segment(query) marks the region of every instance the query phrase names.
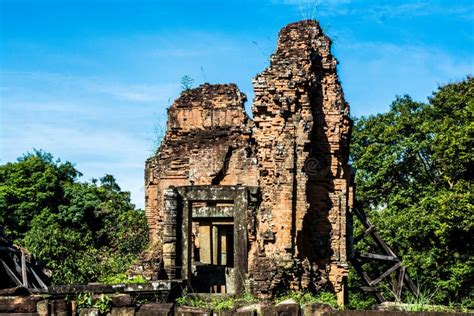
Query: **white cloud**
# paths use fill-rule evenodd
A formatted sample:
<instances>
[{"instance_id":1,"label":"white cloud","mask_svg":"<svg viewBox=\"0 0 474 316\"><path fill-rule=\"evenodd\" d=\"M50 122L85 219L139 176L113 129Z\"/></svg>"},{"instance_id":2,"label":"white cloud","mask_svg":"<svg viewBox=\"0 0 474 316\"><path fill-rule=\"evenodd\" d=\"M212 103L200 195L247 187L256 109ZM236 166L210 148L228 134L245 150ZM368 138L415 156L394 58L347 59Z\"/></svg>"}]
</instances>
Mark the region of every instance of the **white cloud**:
<instances>
[{"instance_id":1,"label":"white cloud","mask_svg":"<svg viewBox=\"0 0 474 316\"><path fill-rule=\"evenodd\" d=\"M124 101L145 102L163 102L167 100L170 95L176 95L179 88L177 84L158 84L117 82L98 77L81 77L65 75L56 73L40 72L0 72L5 83L1 93L10 92L14 89L25 89L25 86L30 86L33 84L38 84L43 86L54 87L57 91L47 91L48 99L53 95L65 90L85 94L95 93L108 95L118 100Z\"/></svg>"},{"instance_id":2,"label":"white cloud","mask_svg":"<svg viewBox=\"0 0 474 316\"><path fill-rule=\"evenodd\" d=\"M119 100L141 102L157 102L155 101L164 102L168 96L176 93L177 89L177 85L173 84L159 85L137 84L126 85L122 84L101 84L96 82L87 84L84 86L94 92L108 94Z\"/></svg>"},{"instance_id":3,"label":"white cloud","mask_svg":"<svg viewBox=\"0 0 474 316\"><path fill-rule=\"evenodd\" d=\"M144 163L154 143L153 127L157 120L164 115L169 98L178 94L179 86L175 84L131 83L113 81L107 78L70 76L56 73L38 72L2 72L0 139L0 163L11 161L34 148L45 150L62 159L77 163L77 167L84 175L84 180L102 177L105 173L114 175L122 189L132 192L132 201L139 207L143 207L144 200L143 191L143 173Z\"/></svg>"}]
</instances>

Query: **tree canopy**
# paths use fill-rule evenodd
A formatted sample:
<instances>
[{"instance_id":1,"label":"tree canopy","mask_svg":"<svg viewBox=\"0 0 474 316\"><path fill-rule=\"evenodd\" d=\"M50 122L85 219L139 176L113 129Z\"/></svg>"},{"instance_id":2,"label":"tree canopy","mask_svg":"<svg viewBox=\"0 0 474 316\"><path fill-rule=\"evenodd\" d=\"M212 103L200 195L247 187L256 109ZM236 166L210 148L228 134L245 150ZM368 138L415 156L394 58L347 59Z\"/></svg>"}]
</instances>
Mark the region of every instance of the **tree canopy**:
<instances>
[{"instance_id":1,"label":"tree canopy","mask_svg":"<svg viewBox=\"0 0 474 316\"><path fill-rule=\"evenodd\" d=\"M352 140L351 159L356 168L357 198L376 225L383 237L403 259L421 287L430 290L435 302L444 303L457 301L474 296L474 257L473 253L474 223L473 190L472 186L474 127L474 79L469 77L461 82L442 86L429 99L427 104L414 101L409 96L399 97L393 102L388 112L356 120Z\"/></svg>"},{"instance_id":2,"label":"tree canopy","mask_svg":"<svg viewBox=\"0 0 474 316\"><path fill-rule=\"evenodd\" d=\"M89 183L77 181L81 174L71 163L53 159L51 154L40 151L35 151L19 158L17 162L0 166L0 224L16 243L25 247L41 260L45 266L53 271L53 282L57 284L64 283L82 283L103 280L109 276L123 273L147 244L147 230L144 212L136 209L130 201L130 193L121 191L113 176L109 175Z\"/></svg>"}]
</instances>

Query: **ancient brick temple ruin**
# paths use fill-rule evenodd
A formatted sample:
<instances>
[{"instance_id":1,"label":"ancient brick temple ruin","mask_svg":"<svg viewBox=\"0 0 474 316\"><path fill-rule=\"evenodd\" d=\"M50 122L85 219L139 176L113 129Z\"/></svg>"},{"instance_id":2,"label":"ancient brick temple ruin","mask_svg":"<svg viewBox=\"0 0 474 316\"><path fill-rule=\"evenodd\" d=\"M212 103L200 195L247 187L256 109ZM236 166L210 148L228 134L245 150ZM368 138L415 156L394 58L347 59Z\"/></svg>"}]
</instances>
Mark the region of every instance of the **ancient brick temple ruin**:
<instances>
[{"instance_id":1,"label":"ancient brick temple ruin","mask_svg":"<svg viewBox=\"0 0 474 316\"><path fill-rule=\"evenodd\" d=\"M271 57L269 67L254 78L253 120L244 111L245 95L233 84L206 84L182 93L169 109L166 135L155 156L147 160L145 172L146 210L153 252L146 258L149 262L147 276L156 279L188 279L195 291L236 293L246 289L261 297L269 297L280 289L303 289L315 291L324 287L335 291L340 302L344 301L348 243L347 218L352 201L352 175L348 160L351 125L349 110L337 74L337 61L331 54L331 40L324 35L317 21L309 20L288 25L280 31L277 50Z\"/></svg>"}]
</instances>

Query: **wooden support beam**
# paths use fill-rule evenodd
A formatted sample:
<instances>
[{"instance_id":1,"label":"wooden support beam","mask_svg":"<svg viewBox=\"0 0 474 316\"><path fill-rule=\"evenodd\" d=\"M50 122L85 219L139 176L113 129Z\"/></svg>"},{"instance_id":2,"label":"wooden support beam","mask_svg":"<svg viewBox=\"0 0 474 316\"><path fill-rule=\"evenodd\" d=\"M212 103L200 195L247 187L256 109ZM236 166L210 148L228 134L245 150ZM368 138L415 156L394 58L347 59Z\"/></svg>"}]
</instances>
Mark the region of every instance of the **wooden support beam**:
<instances>
[{"instance_id":1,"label":"wooden support beam","mask_svg":"<svg viewBox=\"0 0 474 316\"><path fill-rule=\"evenodd\" d=\"M354 244L361 240L374 231L375 231L375 226L371 225L370 227L366 229L361 233L357 236L355 237L353 242Z\"/></svg>"},{"instance_id":2,"label":"wooden support beam","mask_svg":"<svg viewBox=\"0 0 474 316\"><path fill-rule=\"evenodd\" d=\"M371 253L364 253L356 252L356 256L362 258L378 260L389 261L393 261L398 262L399 260L397 257L384 255L377 254Z\"/></svg>"},{"instance_id":3,"label":"wooden support beam","mask_svg":"<svg viewBox=\"0 0 474 316\"><path fill-rule=\"evenodd\" d=\"M28 266L28 269L35 278L37 282L40 286L42 288L47 288L47 286L44 282L38 275L31 266Z\"/></svg>"},{"instance_id":4,"label":"wooden support beam","mask_svg":"<svg viewBox=\"0 0 474 316\"><path fill-rule=\"evenodd\" d=\"M396 300L401 301L401 297L404 280L406 269L404 266L401 266L400 269L396 283L395 282L396 287L394 290L396 298Z\"/></svg>"},{"instance_id":5,"label":"wooden support beam","mask_svg":"<svg viewBox=\"0 0 474 316\"><path fill-rule=\"evenodd\" d=\"M360 221L365 229L365 230L354 239L354 243L370 235L379 249L381 253L356 253L354 258L350 260L357 272L368 286L361 289L372 292L380 303L384 302L385 300L380 292L376 292L376 287L374 286L383 280L393 272L400 268L396 278L392 282L393 293L396 300L401 300L401 297L404 284L416 295L419 296L419 290L409 276L401 261L388 245L384 242L372 224L371 224L363 210L356 207L353 207L352 212ZM362 259L369 259L394 262L396 263L375 280L370 279L359 261Z\"/></svg>"},{"instance_id":6,"label":"wooden support beam","mask_svg":"<svg viewBox=\"0 0 474 316\"><path fill-rule=\"evenodd\" d=\"M8 275L9 275L10 279L15 282L17 286L22 286L22 283L15 274L10 268L4 261L0 259L1 263L2 263L3 267Z\"/></svg>"},{"instance_id":7,"label":"wooden support beam","mask_svg":"<svg viewBox=\"0 0 474 316\"><path fill-rule=\"evenodd\" d=\"M393 256L396 257L396 255L391 249L382 239L376 231L375 231L371 233L371 235L379 247L385 251L387 255Z\"/></svg>"},{"instance_id":8,"label":"wooden support beam","mask_svg":"<svg viewBox=\"0 0 474 316\"><path fill-rule=\"evenodd\" d=\"M365 292L375 293L376 292L380 292L380 290L375 287L365 286L360 287L361 290Z\"/></svg>"},{"instance_id":9,"label":"wooden support beam","mask_svg":"<svg viewBox=\"0 0 474 316\"><path fill-rule=\"evenodd\" d=\"M408 286L413 293L417 296L419 296L419 291L417 287L411 279L408 274L409 273L405 273L404 278L405 281Z\"/></svg>"},{"instance_id":10,"label":"wooden support beam","mask_svg":"<svg viewBox=\"0 0 474 316\"><path fill-rule=\"evenodd\" d=\"M25 267L27 266L26 261L25 253L22 250L21 253L21 269L22 283L25 288L28 288L27 268Z\"/></svg>"},{"instance_id":11,"label":"wooden support beam","mask_svg":"<svg viewBox=\"0 0 474 316\"><path fill-rule=\"evenodd\" d=\"M390 268L381 275L376 279L372 281L369 285L372 286L376 285L378 283L388 276L391 273L399 268L402 264L401 262L398 262Z\"/></svg>"},{"instance_id":12,"label":"wooden support beam","mask_svg":"<svg viewBox=\"0 0 474 316\"><path fill-rule=\"evenodd\" d=\"M375 242L380 249L385 252L386 255L392 256L396 257L395 253L388 246L382 239L376 231L375 230L370 233L370 234L373 238ZM356 208L354 208L353 211L362 223L365 228L368 229L372 226L373 226L368 220L363 213Z\"/></svg>"},{"instance_id":13,"label":"wooden support beam","mask_svg":"<svg viewBox=\"0 0 474 316\"><path fill-rule=\"evenodd\" d=\"M371 286L372 281L371 280L367 274L363 269L361 264L357 259L353 259L352 262L352 264L354 268L359 275L364 281L368 286L372 288L372 284ZM373 292L376 298L379 303L382 303L386 301L383 295L379 292Z\"/></svg>"},{"instance_id":14,"label":"wooden support beam","mask_svg":"<svg viewBox=\"0 0 474 316\"><path fill-rule=\"evenodd\" d=\"M17 253L20 252L16 249L11 247L1 246L0 244L0 251L5 251L10 252Z\"/></svg>"}]
</instances>

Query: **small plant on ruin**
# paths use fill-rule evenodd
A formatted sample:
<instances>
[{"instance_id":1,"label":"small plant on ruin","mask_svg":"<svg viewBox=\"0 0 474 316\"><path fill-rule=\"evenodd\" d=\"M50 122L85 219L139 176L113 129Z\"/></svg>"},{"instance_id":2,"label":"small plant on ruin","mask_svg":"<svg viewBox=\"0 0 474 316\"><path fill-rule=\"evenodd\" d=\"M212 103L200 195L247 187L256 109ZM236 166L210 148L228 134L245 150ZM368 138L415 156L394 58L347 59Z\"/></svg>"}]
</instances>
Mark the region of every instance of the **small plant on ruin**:
<instances>
[{"instance_id":1,"label":"small plant on ruin","mask_svg":"<svg viewBox=\"0 0 474 316\"><path fill-rule=\"evenodd\" d=\"M177 306L187 306L192 307L212 309L214 311L231 310L236 304L237 300L242 300L234 297L223 296L219 296L205 299L197 296L189 295L185 289L181 296L174 301Z\"/></svg>"},{"instance_id":2,"label":"small plant on ruin","mask_svg":"<svg viewBox=\"0 0 474 316\"><path fill-rule=\"evenodd\" d=\"M111 309L111 298L103 294L101 294L99 298L95 301L93 307L98 309L98 310L100 314L107 314Z\"/></svg>"},{"instance_id":3,"label":"small plant on ruin","mask_svg":"<svg viewBox=\"0 0 474 316\"><path fill-rule=\"evenodd\" d=\"M213 298L209 303L209 308L210 308L214 311L230 310L230 309L234 308L235 304L235 298L231 297L216 297L218 298Z\"/></svg>"},{"instance_id":4,"label":"small plant on ruin","mask_svg":"<svg viewBox=\"0 0 474 316\"><path fill-rule=\"evenodd\" d=\"M238 300L247 303L254 303L258 301L258 300L252 293L247 290L238 298Z\"/></svg>"},{"instance_id":5,"label":"small plant on ruin","mask_svg":"<svg viewBox=\"0 0 474 316\"><path fill-rule=\"evenodd\" d=\"M93 303L93 295L91 292L88 292L84 293L77 293L76 297L76 301L77 309L79 310L84 308L88 308L92 307Z\"/></svg>"},{"instance_id":6,"label":"small plant on ruin","mask_svg":"<svg viewBox=\"0 0 474 316\"><path fill-rule=\"evenodd\" d=\"M326 304L336 309L340 309L340 307L337 303L337 300L334 294L326 291L322 291L315 294L308 292L304 292L290 291L285 294L276 298L274 302L278 303L288 299L292 299L297 303L302 306L306 304L315 303L321 303Z\"/></svg>"},{"instance_id":7,"label":"small plant on ruin","mask_svg":"<svg viewBox=\"0 0 474 316\"><path fill-rule=\"evenodd\" d=\"M209 302L206 301L198 297L196 297L188 296L187 293L183 293L182 297L177 298L175 302L177 306L185 306L203 308L209 308Z\"/></svg>"},{"instance_id":8,"label":"small plant on ruin","mask_svg":"<svg viewBox=\"0 0 474 316\"><path fill-rule=\"evenodd\" d=\"M191 89L194 82L194 79L187 75L186 75L182 77L180 83L181 83L181 87L183 92L187 92Z\"/></svg>"},{"instance_id":9,"label":"small plant on ruin","mask_svg":"<svg viewBox=\"0 0 474 316\"><path fill-rule=\"evenodd\" d=\"M316 13L318 5L318 1L316 0L299 0L298 2L298 6L301 17L304 20L311 20L315 18Z\"/></svg>"},{"instance_id":10,"label":"small plant on ruin","mask_svg":"<svg viewBox=\"0 0 474 316\"><path fill-rule=\"evenodd\" d=\"M147 283L147 281L143 276L139 275L130 278L124 273L114 275L110 276L106 276L105 278L101 279L101 282L111 285L120 284L140 284Z\"/></svg>"}]
</instances>

